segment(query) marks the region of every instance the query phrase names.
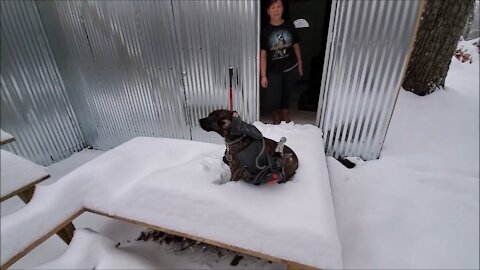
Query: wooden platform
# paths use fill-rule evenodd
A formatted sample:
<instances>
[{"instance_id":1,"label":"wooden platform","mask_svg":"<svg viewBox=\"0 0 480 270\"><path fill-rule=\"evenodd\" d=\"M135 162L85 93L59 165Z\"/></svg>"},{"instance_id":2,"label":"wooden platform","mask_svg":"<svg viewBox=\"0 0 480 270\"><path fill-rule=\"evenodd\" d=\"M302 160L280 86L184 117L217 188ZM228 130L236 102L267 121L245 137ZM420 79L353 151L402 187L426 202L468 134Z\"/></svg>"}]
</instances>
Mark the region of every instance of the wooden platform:
<instances>
[{"instance_id":1,"label":"wooden platform","mask_svg":"<svg viewBox=\"0 0 480 270\"><path fill-rule=\"evenodd\" d=\"M46 167L38 165L24 158L4 150L0 150L2 171L1 169L1 190L0 201L3 201L9 198L25 191L33 187L37 184L50 177L50 175Z\"/></svg>"},{"instance_id":2,"label":"wooden platform","mask_svg":"<svg viewBox=\"0 0 480 270\"><path fill-rule=\"evenodd\" d=\"M0 201L2 202L14 196L18 196L26 204L30 202L34 194L36 185L41 182L50 177L50 175L46 167L38 165L24 158L4 150L1 150L1 164L2 168L1 173L1 194ZM36 239L34 242L21 252L17 254L3 265L2 264L1 269L5 269L22 257L35 247L44 241L51 235L55 233L66 243L69 244L73 237L74 227L70 220L66 220L57 226L49 233L39 239Z\"/></svg>"},{"instance_id":3,"label":"wooden platform","mask_svg":"<svg viewBox=\"0 0 480 270\"><path fill-rule=\"evenodd\" d=\"M0 130L0 145L2 145L15 141L15 138L10 134L2 130Z\"/></svg>"},{"instance_id":4,"label":"wooden platform","mask_svg":"<svg viewBox=\"0 0 480 270\"><path fill-rule=\"evenodd\" d=\"M216 181L220 175L224 146L183 140L139 137L131 140L82 165L53 184L45 187L31 203L37 203L24 211L2 219L2 268L12 264L44 239L74 217L85 211L141 225L153 229L203 242L260 258L286 264L291 268L342 268L341 247L338 237L329 181L321 138L321 132L313 126L305 126L300 129L284 130L281 135L286 137L290 147L296 150L300 165L294 181L281 185L256 187L242 182L233 182L219 186ZM35 231L29 231L24 222L35 224ZM22 226L21 236L13 231ZM304 162L313 159L317 162Z\"/></svg>"}]
</instances>

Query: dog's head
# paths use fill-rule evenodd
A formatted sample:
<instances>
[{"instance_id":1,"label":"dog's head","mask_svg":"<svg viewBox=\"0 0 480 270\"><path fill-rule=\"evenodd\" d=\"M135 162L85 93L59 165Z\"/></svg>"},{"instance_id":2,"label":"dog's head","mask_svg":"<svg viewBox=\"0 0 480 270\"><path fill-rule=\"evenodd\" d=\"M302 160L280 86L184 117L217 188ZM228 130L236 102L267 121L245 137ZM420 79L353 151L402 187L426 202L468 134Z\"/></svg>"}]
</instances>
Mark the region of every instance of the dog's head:
<instances>
[{"instance_id":1,"label":"dog's head","mask_svg":"<svg viewBox=\"0 0 480 270\"><path fill-rule=\"evenodd\" d=\"M232 117L235 112L227 110L215 110L208 115L208 117L199 120L201 128L208 132L213 131L217 133L223 137L230 135L230 130L232 121Z\"/></svg>"}]
</instances>

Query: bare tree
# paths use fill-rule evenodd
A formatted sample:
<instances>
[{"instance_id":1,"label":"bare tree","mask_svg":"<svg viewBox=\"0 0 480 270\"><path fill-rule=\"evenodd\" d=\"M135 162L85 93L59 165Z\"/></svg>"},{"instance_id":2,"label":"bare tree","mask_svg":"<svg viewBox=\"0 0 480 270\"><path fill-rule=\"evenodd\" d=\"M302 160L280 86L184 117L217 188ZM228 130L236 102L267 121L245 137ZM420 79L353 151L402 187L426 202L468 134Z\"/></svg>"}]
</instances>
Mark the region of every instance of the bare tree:
<instances>
[{"instance_id":1,"label":"bare tree","mask_svg":"<svg viewBox=\"0 0 480 270\"><path fill-rule=\"evenodd\" d=\"M403 83L403 88L416 94L421 96L429 94L438 89L444 87L445 80L454 51L466 24L468 18L474 6L474 0L427 0L425 8L422 16L411 56Z\"/></svg>"}]
</instances>

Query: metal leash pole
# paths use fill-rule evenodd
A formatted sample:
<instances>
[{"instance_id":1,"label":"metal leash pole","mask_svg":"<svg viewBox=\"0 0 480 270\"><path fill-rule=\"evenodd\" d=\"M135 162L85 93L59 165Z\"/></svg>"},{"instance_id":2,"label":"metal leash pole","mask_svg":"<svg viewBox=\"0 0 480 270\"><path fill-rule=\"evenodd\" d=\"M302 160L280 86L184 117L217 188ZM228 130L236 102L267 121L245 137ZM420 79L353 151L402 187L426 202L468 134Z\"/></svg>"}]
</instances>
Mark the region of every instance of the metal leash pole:
<instances>
[{"instance_id":1,"label":"metal leash pole","mask_svg":"<svg viewBox=\"0 0 480 270\"><path fill-rule=\"evenodd\" d=\"M230 111L233 111L233 95L232 91L233 83L233 67L229 67L229 103Z\"/></svg>"}]
</instances>

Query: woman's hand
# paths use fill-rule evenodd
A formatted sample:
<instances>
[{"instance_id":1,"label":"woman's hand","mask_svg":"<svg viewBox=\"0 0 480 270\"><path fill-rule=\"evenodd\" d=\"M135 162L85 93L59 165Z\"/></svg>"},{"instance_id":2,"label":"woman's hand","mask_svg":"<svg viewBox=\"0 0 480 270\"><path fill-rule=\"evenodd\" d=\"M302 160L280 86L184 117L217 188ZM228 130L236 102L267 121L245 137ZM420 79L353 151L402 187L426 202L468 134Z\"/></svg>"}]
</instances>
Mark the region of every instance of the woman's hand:
<instances>
[{"instance_id":1,"label":"woman's hand","mask_svg":"<svg viewBox=\"0 0 480 270\"><path fill-rule=\"evenodd\" d=\"M299 78L303 77L303 67L300 65L298 65L298 72Z\"/></svg>"},{"instance_id":2,"label":"woman's hand","mask_svg":"<svg viewBox=\"0 0 480 270\"><path fill-rule=\"evenodd\" d=\"M263 88L267 88L268 84L268 80L266 76L262 76L261 79L261 85Z\"/></svg>"}]
</instances>

